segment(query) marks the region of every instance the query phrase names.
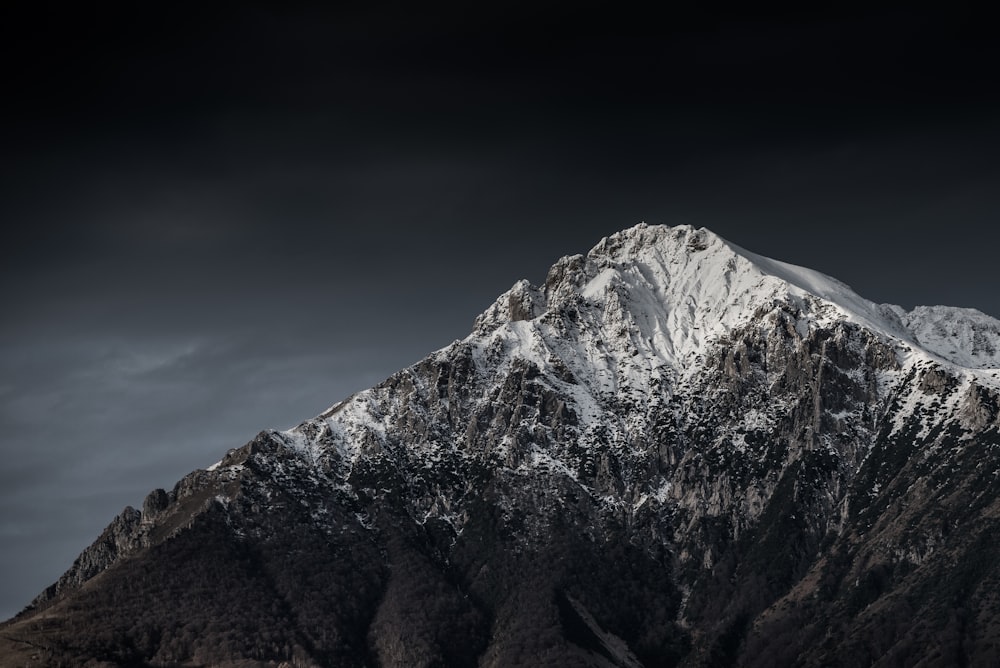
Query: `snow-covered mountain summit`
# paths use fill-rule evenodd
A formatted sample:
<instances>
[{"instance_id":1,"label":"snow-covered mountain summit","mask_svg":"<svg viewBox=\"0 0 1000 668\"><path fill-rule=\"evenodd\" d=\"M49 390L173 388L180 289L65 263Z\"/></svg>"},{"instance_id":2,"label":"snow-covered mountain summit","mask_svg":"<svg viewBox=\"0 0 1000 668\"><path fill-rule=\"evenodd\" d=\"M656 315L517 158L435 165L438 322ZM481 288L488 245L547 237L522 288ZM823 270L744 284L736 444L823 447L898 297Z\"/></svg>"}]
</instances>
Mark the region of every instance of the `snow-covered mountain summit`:
<instances>
[{"instance_id":1,"label":"snow-covered mountain summit","mask_svg":"<svg viewBox=\"0 0 1000 668\"><path fill-rule=\"evenodd\" d=\"M598 336L602 342L628 339L643 356L681 368L694 356L704 353L706 344L747 323L778 304L794 305L801 315L796 327L825 326L839 320L856 323L900 344L902 349L971 369L1000 368L1000 322L975 310L943 307L918 307L909 313L899 306L875 303L858 295L847 285L820 272L757 255L727 241L705 228L638 225L602 239L588 254L563 257L551 269L542 287L520 280L477 319L474 336L486 335L512 322L535 321L541 329L561 312L572 311L589 318L588 327L581 330L582 344L589 344L588 335ZM980 374L987 382L998 378L997 373Z\"/></svg>"},{"instance_id":2,"label":"snow-covered mountain summit","mask_svg":"<svg viewBox=\"0 0 1000 668\"><path fill-rule=\"evenodd\" d=\"M814 271L752 254L703 228L639 225L602 239L586 256L578 255L562 258L552 267L543 286L535 287L522 280L502 296L477 321L477 332L484 333L507 322L532 319L564 309L587 307L599 309L605 321L625 316L637 335L652 341L651 350L665 360L682 363L686 357L703 349L704 343L744 323L778 301L793 303L817 318L848 317L903 334L900 324L885 322L885 310L862 298L837 280Z\"/></svg>"}]
</instances>

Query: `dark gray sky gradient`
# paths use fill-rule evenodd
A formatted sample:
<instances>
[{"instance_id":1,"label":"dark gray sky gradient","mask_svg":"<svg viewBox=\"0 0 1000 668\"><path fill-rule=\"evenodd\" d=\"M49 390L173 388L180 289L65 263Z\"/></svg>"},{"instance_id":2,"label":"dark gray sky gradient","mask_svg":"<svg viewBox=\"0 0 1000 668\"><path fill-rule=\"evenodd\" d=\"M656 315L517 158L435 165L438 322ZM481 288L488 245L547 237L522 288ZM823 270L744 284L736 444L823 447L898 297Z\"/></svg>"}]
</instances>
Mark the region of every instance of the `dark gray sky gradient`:
<instances>
[{"instance_id":1,"label":"dark gray sky gradient","mask_svg":"<svg viewBox=\"0 0 1000 668\"><path fill-rule=\"evenodd\" d=\"M384 5L368 9L268 9L261 5L194 10L79 9L58 17L26 13L2 17L6 99L0 111L0 218L5 224L0 269L0 618L12 615L61 574L121 509L244 443L262 428L291 426L469 332L474 317L520 277L539 282L558 256L589 250L601 237L638 222L703 225L755 252L825 271L876 301L968 305L1000 317L996 272L1000 187L1000 108L995 81L998 46L987 24L961 3L943 10L891 4L783 13L712 6L662 17L585 2L570 16L553 3L515 3L504 8L426 12Z\"/></svg>"}]
</instances>

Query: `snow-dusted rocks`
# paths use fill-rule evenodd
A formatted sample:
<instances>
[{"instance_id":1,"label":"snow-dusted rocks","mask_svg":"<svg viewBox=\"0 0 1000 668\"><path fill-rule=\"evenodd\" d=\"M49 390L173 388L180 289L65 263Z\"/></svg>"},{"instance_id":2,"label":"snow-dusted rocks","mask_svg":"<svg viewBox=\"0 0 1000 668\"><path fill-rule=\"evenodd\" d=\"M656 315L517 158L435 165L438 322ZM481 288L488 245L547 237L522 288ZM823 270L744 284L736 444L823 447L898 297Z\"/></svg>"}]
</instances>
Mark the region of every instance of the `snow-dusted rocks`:
<instances>
[{"instance_id":1,"label":"snow-dusted rocks","mask_svg":"<svg viewBox=\"0 0 1000 668\"><path fill-rule=\"evenodd\" d=\"M934 353L955 364L973 369L1000 369L1000 322L974 309L939 306L919 306L908 313L897 307L899 316L917 343L923 348Z\"/></svg>"},{"instance_id":2,"label":"snow-dusted rocks","mask_svg":"<svg viewBox=\"0 0 1000 668\"><path fill-rule=\"evenodd\" d=\"M224 665L296 665L858 665L940 655L989 664L1000 630L994 585L1000 581L1000 550L991 538L1000 521L1000 323L974 310L876 305L824 274L752 254L703 229L640 225L603 239L588 253L558 259L540 287L520 280L476 319L472 334L286 432L266 432L211 467L149 497L142 512L127 510L64 577L0 635L17 657L46 646L53 656L110 656L159 665L198 661ZM191 594L163 569L176 567L214 574L229 564L256 588L251 596L226 576L197 590L213 604L194 609L184 603ZM112 635L82 644L68 629L86 605L109 611ZM189 625L229 633L222 647L184 632ZM152 592L168 592L155 618L137 614ZM903 617L941 633L920 635L893 622ZM217 617L232 600L240 603L238 620ZM127 584L137 572L157 574L141 587ZM41 619L69 620L47 627Z\"/></svg>"}]
</instances>

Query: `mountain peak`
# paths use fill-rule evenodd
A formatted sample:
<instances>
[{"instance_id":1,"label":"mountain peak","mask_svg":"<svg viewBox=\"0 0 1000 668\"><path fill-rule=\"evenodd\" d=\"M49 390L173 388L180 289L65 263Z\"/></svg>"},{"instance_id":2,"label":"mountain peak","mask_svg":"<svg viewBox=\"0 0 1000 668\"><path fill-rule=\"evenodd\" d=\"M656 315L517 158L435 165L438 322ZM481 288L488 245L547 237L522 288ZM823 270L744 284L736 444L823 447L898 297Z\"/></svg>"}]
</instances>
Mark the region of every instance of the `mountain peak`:
<instances>
[{"instance_id":1,"label":"mountain peak","mask_svg":"<svg viewBox=\"0 0 1000 668\"><path fill-rule=\"evenodd\" d=\"M700 349L705 339L720 335L748 319L761 307L789 302L806 311L824 312L819 303L828 301L853 318L882 325L882 309L855 294L849 287L823 274L755 255L703 228L681 225L672 227L642 223L601 239L587 254L562 257L550 269L542 287L520 280L476 320L476 335L485 335L508 323L560 318L560 314L581 314L606 335L599 338L616 338L608 327L624 328L643 341L658 342L656 356L676 361Z\"/></svg>"},{"instance_id":2,"label":"mountain peak","mask_svg":"<svg viewBox=\"0 0 1000 668\"><path fill-rule=\"evenodd\" d=\"M611 272L618 271L630 272L640 265L678 264L685 254L706 254L698 263L699 267L713 263L724 263L733 255L724 240L705 228L696 229L688 225L670 226L641 223L603 238L585 255L577 254L562 257L551 266L542 286L535 286L523 279L502 295L476 320L476 329L481 333L491 330L504 323L532 319L581 295L591 299L611 280ZM647 275L648 280L664 287L670 280L670 273L661 272Z\"/></svg>"},{"instance_id":3,"label":"mountain peak","mask_svg":"<svg viewBox=\"0 0 1000 668\"><path fill-rule=\"evenodd\" d=\"M668 245L680 251L692 253L702 252L726 243L721 237L704 227L696 228L687 224L673 226L661 225L652 225L642 222L629 228L624 229L601 239L588 253L588 258L606 257L616 259L632 257L648 247L661 247Z\"/></svg>"}]
</instances>

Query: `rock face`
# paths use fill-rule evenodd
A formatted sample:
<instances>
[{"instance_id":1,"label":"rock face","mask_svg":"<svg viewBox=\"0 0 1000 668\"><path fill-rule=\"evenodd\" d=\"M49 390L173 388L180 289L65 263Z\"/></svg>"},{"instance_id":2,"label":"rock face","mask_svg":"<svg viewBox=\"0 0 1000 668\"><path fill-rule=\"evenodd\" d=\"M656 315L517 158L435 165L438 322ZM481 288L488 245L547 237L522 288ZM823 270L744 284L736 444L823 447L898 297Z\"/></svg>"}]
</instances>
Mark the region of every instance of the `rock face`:
<instances>
[{"instance_id":1,"label":"rock face","mask_svg":"<svg viewBox=\"0 0 1000 668\"><path fill-rule=\"evenodd\" d=\"M1000 420L1000 323L974 310L873 305L830 277L748 253L703 229L640 226L603 239L589 254L559 259L541 287L521 281L476 319L473 333L287 432L265 432L212 467L148 496L141 512L127 508L62 578L0 630L0 665L50 665L665 666L996 665L1000 643Z\"/></svg>"}]
</instances>

